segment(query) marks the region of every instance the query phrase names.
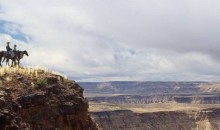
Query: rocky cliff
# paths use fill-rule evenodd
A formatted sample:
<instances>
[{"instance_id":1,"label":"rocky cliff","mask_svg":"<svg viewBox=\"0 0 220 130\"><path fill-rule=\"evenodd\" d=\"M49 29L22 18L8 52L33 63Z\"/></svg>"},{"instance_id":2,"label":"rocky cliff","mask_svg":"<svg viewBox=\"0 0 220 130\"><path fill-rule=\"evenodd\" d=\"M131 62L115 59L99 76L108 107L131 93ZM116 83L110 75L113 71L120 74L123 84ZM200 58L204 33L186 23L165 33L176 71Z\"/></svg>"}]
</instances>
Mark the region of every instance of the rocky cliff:
<instances>
[{"instance_id":1,"label":"rocky cliff","mask_svg":"<svg viewBox=\"0 0 220 130\"><path fill-rule=\"evenodd\" d=\"M144 113L133 113L132 111L126 110L111 111L99 112L94 112L93 111L92 116L94 119L100 126L103 130L219 130L220 128L220 119L219 115L220 113L220 109L204 109L206 110L198 111L183 112L179 111L162 112Z\"/></svg>"},{"instance_id":2,"label":"rocky cliff","mask_svg":"<svg viewBox=\"0 0 220 130\"><path fill-rule=\"evenodd\" d=\"M96 124L92 121L88 112L88 104L87 100L83 96L83 89L75 82L67 79L59 75L50 73L45 70L38 69L10 68L0 68L0 73L0 130L19 130L23 129L28 130L97 130Z\"/></svg>"}]
</instances>

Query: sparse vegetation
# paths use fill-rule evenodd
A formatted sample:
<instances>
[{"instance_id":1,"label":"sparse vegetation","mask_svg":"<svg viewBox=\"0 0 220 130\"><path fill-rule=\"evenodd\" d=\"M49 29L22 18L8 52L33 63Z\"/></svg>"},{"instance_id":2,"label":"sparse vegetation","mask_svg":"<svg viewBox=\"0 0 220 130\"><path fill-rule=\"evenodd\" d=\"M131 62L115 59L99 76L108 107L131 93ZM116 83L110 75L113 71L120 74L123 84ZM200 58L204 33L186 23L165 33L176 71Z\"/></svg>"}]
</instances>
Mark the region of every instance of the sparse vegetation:
<instances>
[{"instance_id":1,"label":"sparse vegetation","mask_svg":"<svg viewBox=\"0 0 220 130\"><path fill-rule=\"evenodd\" d=\"M39 87L43 87L47 86L47 83L45 79L41 78L39 78L36 83Z\"/></svg>"},{"instance_id":2,"label":"sparse vegetation","mask_svg":"<svg viewBox=\"0 0 220 130\"><path fill-rule=\"evenodd\" d=\"M7 74L16 73L24 75L29 76L32 78L38 78L45 74L48 74L49 72L49 70L47 68L38 66L33 69L34 68L28 67L21 67L23 68L16 66L17 67L2 66L4 67L0 67L0 76L4 76L2 75ZM52 74L62 76L60 77L64 77L64 79L67 79L67 77L68 76L62 75L58 72L52 72Z\"/></svg>"}]
</instances>

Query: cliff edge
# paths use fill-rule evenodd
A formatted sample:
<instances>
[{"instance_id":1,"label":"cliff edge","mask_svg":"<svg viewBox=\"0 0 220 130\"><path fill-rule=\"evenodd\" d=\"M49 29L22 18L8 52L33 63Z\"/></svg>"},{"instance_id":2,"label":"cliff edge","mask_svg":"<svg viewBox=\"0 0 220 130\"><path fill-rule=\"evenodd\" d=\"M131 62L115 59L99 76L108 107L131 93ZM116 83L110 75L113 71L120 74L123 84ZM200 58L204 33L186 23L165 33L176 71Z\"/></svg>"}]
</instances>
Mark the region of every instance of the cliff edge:
<instances>
[{"instance_id":1,"label":"cliff edge","mask_svg":"<svg viewBox=\"0 0 220 130\"><path fill-rule=\"evenodd\" d=\"M88 102L83 96L83 89L77 83L57 74L50 73L45 69L16 68L2 67L4 68L0 68L0 130L18 130L22 129L29 130L96 130L98 129L95 123L92 121L88 112Z\"/></svg>"},{"instance_id":2,"label":"cliff edge","mask_svg":"<svg viewBox=\"0 0 220 130\"><path fill-rule=\"evenodd\" d=\"M220 109L218 108L213 108L209 109L205 109L200 111L163 111L158 112L142 113L135 113L129 110L104 111L100 112L93 112L91 113L94 119L99 125L103 130L219 130L220 128L220 119L219 115L220 113Z\"/></svg>"}]
</instances>

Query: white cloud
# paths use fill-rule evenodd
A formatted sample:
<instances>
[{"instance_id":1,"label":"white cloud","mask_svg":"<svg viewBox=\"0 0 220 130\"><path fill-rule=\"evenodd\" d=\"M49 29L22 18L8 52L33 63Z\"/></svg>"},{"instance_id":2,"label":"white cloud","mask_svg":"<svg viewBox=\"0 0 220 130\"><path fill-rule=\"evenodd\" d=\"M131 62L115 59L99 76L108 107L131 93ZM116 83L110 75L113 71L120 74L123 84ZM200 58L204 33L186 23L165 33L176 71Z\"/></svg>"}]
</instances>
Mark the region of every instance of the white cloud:
<instances>
[{"instance_id":1,"label":"white cloud","mask_svg":"<svg viewBox=\"0 0 220 130\"><path fill-rule=\"evenodd\" d=\"M115 1L109 0L102 1L98 0L86 0L82 1L70 0L34 0L30 1L24 0L15 1L1 0L0 5L1 9L0 14L0 20L6 21L4 28L8 34L13 34L24 35L28 38L26 42L17 40L5 34L0 35L0 42L3 43L10 41L14 44L18 44L18 48L28 50L30 56L23 59L22 64L34 66L39 65L47 67L53 70L60 71L76 79L85 81L104 80L217 80L220 71L219 62L220 42L218 26L220 19L219 13L220 9L217 5L220 3L216 0L211 1L199 0L192 1L190 0L177 1L171 0L165 1L161 0L157 1L153 0L139 0L135 1L131 0L119 0ZM4 43L1 48L5 47Z\"/></svg>"}]
</instances>

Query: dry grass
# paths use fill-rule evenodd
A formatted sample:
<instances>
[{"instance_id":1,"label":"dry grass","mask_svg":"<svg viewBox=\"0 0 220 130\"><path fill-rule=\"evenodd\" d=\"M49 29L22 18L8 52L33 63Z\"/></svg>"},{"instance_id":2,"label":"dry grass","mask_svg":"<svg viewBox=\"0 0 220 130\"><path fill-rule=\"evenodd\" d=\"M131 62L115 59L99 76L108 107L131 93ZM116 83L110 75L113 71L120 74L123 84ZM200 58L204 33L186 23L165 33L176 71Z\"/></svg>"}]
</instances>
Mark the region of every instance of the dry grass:
<instances>
[{"instance_id":1,"label":"dry grass","mask_svg":"<svg viewBox=\"0 0 220 130\"><path fill-rule=\"evenodd\" d=\"M6 74L15 74L15 73L27 76L30 76L31 78L34 77L38 77L36 78L40 77L40 74L46 74L50 73L48 69L44 67L36 66L35 68L27 67L22 67L22 68L17 66L15 67L3 66L5 67L1 67L0 70L0 76L2 76ZM67 79L67 76L63 75L58 72L53 72L55 71L51 72L52 74L62 76L60 77L64 77L64 79ZM10 80L9 78L8 80Z\"/></svg>"}]
</instances>

